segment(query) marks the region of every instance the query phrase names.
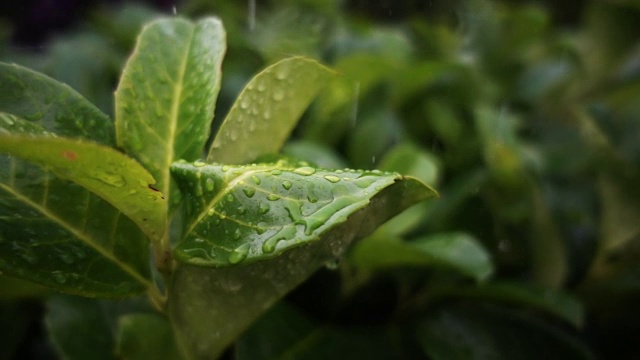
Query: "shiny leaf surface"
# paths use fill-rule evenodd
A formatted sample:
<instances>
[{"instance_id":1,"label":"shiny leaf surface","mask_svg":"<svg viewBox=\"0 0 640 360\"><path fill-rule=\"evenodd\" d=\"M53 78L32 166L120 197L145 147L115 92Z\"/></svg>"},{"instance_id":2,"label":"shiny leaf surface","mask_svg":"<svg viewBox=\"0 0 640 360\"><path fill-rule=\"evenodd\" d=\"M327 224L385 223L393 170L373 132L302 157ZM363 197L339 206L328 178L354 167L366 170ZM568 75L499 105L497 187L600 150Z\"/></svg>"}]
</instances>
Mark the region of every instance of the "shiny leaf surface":
<instances>
[{"instance_id":1,"label":"shiny leaf surface","mask_svg":"<svg viewBox=\"0 0 640 360\"><path fill-rule=\"evenodd\" d=\"M329 230L337 225L349 221L348 216L365 207L384 189L392 185L402 187L406 192L403 197L412 198L412 203L433 195L434 191L413 178L403 178L400 174L349 170L341 171L317 170L307 166L291 167L284 163L258 164L247 166L207 165L197 162L193 164L176 162L171 170L187 199L187 210L186 235L175 250L177 259L188 264L218 267L276 257L288 249L318 240ZM407 200L381 198L380 202L401 203ZM358 228L363 224L350 224ZM340 248L345 246L336 244Z\"/></svg>"},{"instance_id":2,"label":"shiny leaf surface","mask_svg":"<svg viewBox=\"0 0 640 360\"><path fill-rule=\"evenodd\" d=\"M51 169L3 155L0 160L0 269L4 274L30 280L64 292L88 296L116 297L139 293L152 286L148 276L148 243L146 237L134 223L106 201L85 188L56 176ZM56 157L59 172L63 163L84 157L76 147L89 144L52 137L24 137L25 134L41 134L45 131L36 124L23 121L13 116L3 114L0 118L0 147L21 152L36 159L49 156ZM57 145L45 152L31 142L39 139ZM95 181L109 182L120 181L119 175L106 173ZM77 171L93 171L105 168L91 166ZM17 139L5 134L22 133ZM74 148L59 148L60 144L70 145ZM16 140L23 139L29 146ZM91 143L91 147L104 148Z\"/></svg>"},{"instance_id":3,"label":"shiny leaf surface","mask_svg":"<svg viewBox=\"0 0 640 360\"><path fill-rule=\"evenodd\" d=\"M225 33L220 20L213 18L207 18L195 23L182 19L165 19L156 21L145 27L139 38L135 51L126 66L116 93L116 129L118 145L142 163L158 182L158 188L167 198L180 195L172 190L169 168L174 161L180 159L194 160L200 157L206 142L220 84L220 68L225 49Z\"/></svg>"},{"instance_id":4,"label":"shiny leaf surface","mask_svg":"<svg viewBox=\"0 0 640 360\"><path fill-rule=\"evenodd\" d=\"M169 310L179 341L190 356L204 357L219 353L251 323L275 302L329 261L341 256L354 240L367 235L380 224L416 202L435 195L434 191L414 179L391 173L319 170L307 167L293 167L264 164L235 167L213 165L178 163L172 168L178 182L189 196L185 204L190 204L186 237L176 250L176 257L184 262L216 268L183 265L176 270L171 287ZM207 193L207 179L213 179L213 190Z\"/></svg>"},{"instance_id":5,"label":"shiny leaf surface","mask_svg":"<svg viewBox=\"0 0 640 360\"><path fill-rule=\"evenodd\" d=\"M27 128L36 126L21 119L0 113L0 153L7 153L18 158L42 165L60 178L71 180L98 195L129 217L152 239L159 239L163 233L166 215L163 211L164 198L153 186L155 180L139 163L114 149L93 143L70 139L46 136L32 136L42 132L35 129L27 130ZM20 129L15 132L23 134L15 136L13 129Z\"/></svg>"},{"instance_id":6,"label":"shiny leaf surface","mask_svg":"<svg viewBox=\"0 0 640 360\"><path fill-rule=\"evenodd\" d=\"M267 68L253 78L239 96L217 133L206 160L234 164L241 164L253 161L260 156L269 153L278 153L304 111L318 93L330 80L332 72L327 68L312 60L298 57L283 60Z\"/></svg>"},{"instance_id":7,"label":"shiny leaf surface","mask_svg":"<svg viewBox=\"0 0 640 360\"><path fill-rule=\"evenodd\" d=\"M0 63L0 111L12 114L38 124L48 131L64 136L88 139L107 145L114 144L114 130L112 121L96 107L68 86L37 72L15 65Z\"/></svg>"}]
</instances>

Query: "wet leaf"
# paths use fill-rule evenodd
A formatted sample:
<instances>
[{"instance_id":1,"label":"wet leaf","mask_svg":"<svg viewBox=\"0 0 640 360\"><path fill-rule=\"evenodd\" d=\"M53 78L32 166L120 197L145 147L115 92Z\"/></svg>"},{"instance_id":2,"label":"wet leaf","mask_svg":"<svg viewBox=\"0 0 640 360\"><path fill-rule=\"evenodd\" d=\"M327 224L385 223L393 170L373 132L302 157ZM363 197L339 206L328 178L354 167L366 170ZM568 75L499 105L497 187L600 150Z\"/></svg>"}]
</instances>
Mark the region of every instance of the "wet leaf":
<instances>
[{"instance_id":1,"label":"wet leaf","mask_svg":"<svg viewBox=\"0 0 640 360\"><path fill-rule=\"evenodd\" d=\"M312 60L298 57L283 60L267 68L253 78L239 96L217 133L207 157L208 162L216 161L232 164L241 164L253 161L262 155L269 153L278 153L298 121L303 112L318 93L330 80L332 72L327 68Z\"/></svg>"},{"instance_id":2,"label":"wet leaf","mask_svg":"<svg viewBox=\"0 0 640 360\"><path fill-rule=\"evenodd\" d=\"M215 18L206 18L194 24L184 19L165 19L156 21L145 27L139 38L134 54L128 61L116 93L116 128L118 145L143 164L158 182L157 188L169 199L180 195L172 188L169 170L170 164L179 159L195 160L201 157L208 134L220 85L220 68L225 49L225 33L220 21ZM175 204L175 199L169 204Z\"/></svg>"},{"instance_id":3,"label":"wet leaf","mask_svg":"<svg viewBox=\"0 0 640 360\"><path fill-rule=\"evenodd\" d=\"M101 167L93 166L89 160L98 153L108 153L107 158L123 160L124 156L111 149L95 144L53 137L26 137L25 134L44 134L43 129L35 124L4 114L0 119L0 148L13 151L38 162L53 160L51 168L38 166L12 157L0 155L0 271L7 275L23 278L65 292L89 296L117 297L139 293L154 285L148 278L148 240L136 225L113 206L84 187L56 176L53 171L59 171L68 177L71 170L76 175L97 170L105 171L114 166L100 158ZM80 182L94 182L88 186L105 188L120 184L126 174L104 172L97 180L81 179ZM65 162L81 161L85 167L65 167ZM87 157L86 149L102 150ZM17 137L7 136L8 132L22 134ZM137 179L129 187L141 186ZM114 192L110 196L126 200ZM49 148L45 152L40 145L45 145Z\"/></svg>"},{"instance_id":4,"label":"wet leaf","mask_svg":"<svg viewBox=\"0 0 640 360\"><path fill-rule=\"evenodd\" d=\"M187 196L186 204L190 204L185 238L176 250L176 257L182 262L215 267L211 268L182 265L175 272L171 288L169 310L179 341L191 356L212 356L219 353L251 323L276 301L302 282L324 264L342 255L352 241L367 235L378 225L417 201L435 195L434 191L414 179L388 173L319 170L307 167L294 168L275 164L264 164L232 167L213 165L177 163L172 170ZM214 179L213 191L207 193L207 179ZM268 211L260 208L265 205L269 205Z\"/></svg>"},{"instance_id":5,"label":"wet leaf","mask_svg":"<svg viewBox=\"0 0 640 360\"><path fill-rule=\"evenodd\" d=\"M37 72L15 65L0 63L0 111L12 114L37 124L46 130L62 136L83 138L107 145L114 145L114 130L112 121L96 107L68 86Z\"/></svg>"},{"instance_id":6,"label":"wet leaf","mask_svg":"<svg viewBox=\"0 0 640 360\"><path fill-rule=\"evenodd\" d=\"M354 249L351 258L354 264L362 268L373 269L381 269L393 267L421 267L428 268L433 267L454 270L480 281L486 280L493 272L493 266L489 254L476 239L469 235L462 233L449 233L437 234L406 242L399 239L389 238L382 233L370 237L357 244Z\"/></svg>"},{"instance_id":7,"label":"wet leaf","mask_svg":"<svg viewBox=\"0 0 640 360\"><path fill-rule=\"evenodd\" d=\"M94 143L49 136L40 136L43 132L33 127L37 126L7 114L0 113L0 153L7 153L12 156L44 166L59 178L71 180L98 195L129 217L152 239L158 239L162 237L166 220L164 209L164 198L154 187L155 180L139 163L114 149Z\"/></svg>"},{"instance_id":8,"label":"wet leaf","mask_svg":"<svg viewBox=\"0 0 640 360\"><path fill-rule=\"evenodd\" d=\"M382 218L405 208L397 205L409 202L413 203L435 194L433 190L412 178L405 178L396 173L389 173L348 170L338 171L315 169L307 166L293 167L279 163L250 165L246 166L208 165L197 163L175 163L171 170L187 199L187 217L185 235L175 251L177 260L194 265L218 267L276 257L288 249L319 240L323 234L337 225L349 221L348 217L357 211L363 209L384 189L391 186L400 187L406 191L402 199L377 199L397 206L382 214ZM337 243L335 248L344 248L346 244ZM350 224L358 229L363 224ZM374 218L378 215L373 213L370 217ZM333 256L340 256L341 250Z\"/></svg>"}]
</instances>

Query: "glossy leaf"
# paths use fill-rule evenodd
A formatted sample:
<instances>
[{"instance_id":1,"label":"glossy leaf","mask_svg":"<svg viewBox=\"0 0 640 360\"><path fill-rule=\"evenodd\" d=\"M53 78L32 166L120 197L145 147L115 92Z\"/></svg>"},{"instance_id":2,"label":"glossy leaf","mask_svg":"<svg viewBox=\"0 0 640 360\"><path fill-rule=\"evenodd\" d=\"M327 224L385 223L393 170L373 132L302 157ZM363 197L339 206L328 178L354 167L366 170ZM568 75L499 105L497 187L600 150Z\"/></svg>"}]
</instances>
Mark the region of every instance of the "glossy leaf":
<instances>
[{"instance_id":1,"label":"glossy leaf","mask_svg":"<svg viewBox=\"0 0 640 360\"><path fill-rule=\"evenodd\" d=\"M139 38L135 51L126 66L116 93L116 128L118 145L142 163L159 183L157 187L168 199L179 195L176 191L172 191L169 167L175 160L182 159L194 160L200 157L206 142L220 84L220 68L225 49L225 33L220 20L213 18L206 18L194 24L184 19L165 19L156 21L145 27Z\"/></svg>"},{"instance_id":2,"label":"glossy leaf","mask_svg":"<svg viewBox=\"0 0 640 360\"><path fill-rule=\"evenodd\" d=\"M107 145L113 145L115 141L113 123L106 115L70 87L44 75L19 66L0 63L0 111L12 114L38 124L46 130L62 136L83 138Z\"/></svg>"},{"instance_id":3,"label":"glossy leaf","mask_svg":"<svg viewBox=\"0 0 640 360\"><path fill-rule=\"evenodd\" d=\"M0 245L0 271L7 275L24 278L61 291L89 296L115 297L139 293L152 286L148 276L148 240L133 222L110 204L83 187L58 177L49 169L3 155L0 159ZM64 163L84 158L77 146L89 145L95 148L103 148L99 145L52 137L9 137L5 133L43 133L38 125L22 121L15 117L4 114L0 118L0 147L17 151L36 159L49 156L56 157L57 170L65 173ZM57 145L44 152L32 142L38 140ZM111 174L105 173L101 180L94 180L95 183L119 180L117 173ZM74 171L105 171L104 167L87 166ZM59 148L65 143L73 148ZM110 153L124 157L109 148ZM22 138L29 146L18 142Z\"/></svg>"},{"instance_id":4,"label":"glossy leaf","mask_svg":"<svg viewBox=\"0 0 640 360\"><path fill-rule=\"evenodd\" d=\"M408 242L397 239L389 238L383 233L379 233L364 240L356 245L351 255L351 259L356 266L369 269L381 269L393 267L413 267L426 268L433 267L454 270L471 277L478 281L486 280L493 273L493 266L489 254L475 238L463 233L446 233L432 235Z\"/></svg>"},{"instance_id":5,"label":"glossy leaf","mask_svg":"<svg viewBox=\"0 0 640 360\"><path fill-rule=\"evenodd\" d=\"M186 237L176 250L176 257L183 262L216 267L212 268L183 265L175 271L170 293L169 312L175 327L178 340L190 356L212 356L219 353L241 332L276 301L306 279L325 263L342 255L352 241L367 235L378 225L417 201L435 194L433 190L413 179L390 173L315 170L308 167L294 168L272 164L238 167L226 167L215 165L176 163L173 170L178 182L189 196L185 204L191 204L188 217ZM213 192L207 194L207 179L213 179ZM268 211L260 207L264 205L269 205Z\"/></svg>"},{"instance_id":6,"label":"glossy leaf","mask_svg":"<svg viewBox=\"0 0 640 360\"><path fill-rule=\"evenodd\" d=\"M152 239L162 238L166 217L163 195L153 188L155 180L139 163L114 149L93 143L63 138L44 136L32 136L42 132L37 130L27 131L26 128L36 126L23 120L0 113L0 153L6 153L21 159L42 165L60 178L71 180L98 195L129 217ZM19 128L20 136L13 135L15 128ZM7 132L12 135L6 135L2 132Z\"/></svg>"},{"instance_id":7,"label":"glossy leaf","mask_svg":"<svg viewBox=\"0 0 640 360\"><path fill-rule=\"evenodd\" d=\"M332 72L327 68L312 60L298 57L283 60L267 68L253 78L238 97L215 137L207 158L209 162L220 162L232 164L241 164L253 161L263 154L278 153L305 110L313 99L331 78Z\"/></svg>"},{"instance_id":8,"label":"glossy leaf","mask_svg":"<svg viewBox=\"0 0 640 360\"><path fill-rule=\"evenodd\" d=\"M116 353L119 359L139 360L152 359L180 360L173 337L171 326L167 318L159 314L147 313L137 313L123 316L118 319L118 334L116 340Z\"/></svg>"},{"instance_id":9,"label":"glossy leaf","mask_svg":"<svg viewBox=\"0 0 640 360\"><path fill-rule=\"evenodd\" d=\"M288 249L319 240L325 232L342 223L349 223L349 216L362 209L367 210L367 205L386 188L392 186L404 189L402 199L390 199L386 197L376 200L396 205L380 216L386 220L387 215L405 209L399 204L412 203L433 195L434 191L413 178L405 178L396 173L369 172L349 170L341 171L317 170L307 166L293 167L281 163L238 166L196 164L176 163L171 169L187 200L187 218L185 235L175 251L177 260L194 265L218 267L276 257ZM373 223L378 224L377 213L370 213ZM346 244L336 243L336 247L343 248ZM358 229L362 224L350 224Z\"/></svg>"}]
</instances>

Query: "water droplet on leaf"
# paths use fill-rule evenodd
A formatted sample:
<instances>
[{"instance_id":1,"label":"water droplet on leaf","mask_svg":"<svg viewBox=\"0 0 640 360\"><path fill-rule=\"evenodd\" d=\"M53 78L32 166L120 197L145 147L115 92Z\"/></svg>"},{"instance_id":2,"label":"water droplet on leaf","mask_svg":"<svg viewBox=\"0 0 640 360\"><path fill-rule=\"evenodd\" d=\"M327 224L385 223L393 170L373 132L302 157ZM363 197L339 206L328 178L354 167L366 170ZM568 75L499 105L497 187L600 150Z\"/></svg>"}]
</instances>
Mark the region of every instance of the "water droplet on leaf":
<instances>
[{"instance_id":1,"label":"water droplet on leaf","mask_svg":"<svg viewBox=\"0 0 640 360\"><path fill-rule=\"evenodd\" d=\"M299 167L301 168L296 168L293 172L297 174L307 176L315 174L316 170L314 168L310 167Z\"/></svg>"},{"instance_id":2,"label":"water droplet on leaf","mask_svg":"<svg viewBox=\"0 0 640 360\"><path fill-rule=\"evenodd\" d=\"M340 181L340 178L336 176L332 175L325 175L324 178L325 179L328 181L333 182L331 183L336 183Z\"/></svg>"},{"instance_id":3,"label":"water droplet on leaf","mask_svg":"<svg viewBox=\"0 0 640 360\"><path fill-rule=\"evenodd\" d=\"M233 264L237 264L243 261L247 256L249 251L250 245L251 244L245 244L241 245L230 253L228 259L229 263Z\"/></svg>"},{"instance_id":4,"label":"water droplet on leaf","mask_svg":"<svg viewBox=\"0 0 640 360\"><path fill-rule=\"evenodd\" d=\"M283 181L282 185L284 189L288 190L292 187L292 183L290 181L286 180L284 181Z\"/></svg>"},{"instance_id":5,"label":"water droplet on leaf","mask_svg":"<svg viewBox=\"0 0 640 360\"><path fill-rule=\"evenodd\" d=\"M250 198L252 198L255 194L255 189L251 187L245 187L247 188L243 188L243 191L246 196Z\"/></svg>"}]
</instances>

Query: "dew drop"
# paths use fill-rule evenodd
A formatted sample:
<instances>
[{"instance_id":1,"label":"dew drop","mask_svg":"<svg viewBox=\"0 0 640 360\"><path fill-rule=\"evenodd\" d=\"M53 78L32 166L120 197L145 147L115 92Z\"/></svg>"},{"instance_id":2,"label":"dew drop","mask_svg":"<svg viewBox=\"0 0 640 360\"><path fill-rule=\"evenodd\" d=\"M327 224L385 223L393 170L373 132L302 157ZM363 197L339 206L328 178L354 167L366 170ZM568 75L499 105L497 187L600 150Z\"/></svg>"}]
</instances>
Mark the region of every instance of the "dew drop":
<instances>
[{"instance_id":1,"label":"dew drop","mask_svg":"<svg viewBox=\"0 0 640 360\"><path fill-rule=\"evenodd\" d=\"M267 200L271 201L275 201L280 199L281 197L279 195L275 194L270 194L267 196Z\"/></svg>"},{"instance_id":2,"label":"dew drop","mask_svg":"<svg viewBox=\"0 0 640 360\"><path fill-rule=\"evenodd\" d=\"M284 189L288 190L292 187L292 183L290 181L286 180L284 181L283 181L282 185Z\"/></svg>"},{"instance_id":3,"label":"dew drop","mask_svg":"<svg viewBox=\"0 0 640 360\"><path fill-rule=\"evenodd\" d=\"M209 216L213 216L215 214L215 210L214 208L210 208L207 212Z\"/></svg>"},{"instance_id":4,"label":"dew drop","mask_svg":"<svg viewBox=\"0 0 640 360\"><path fill-rule=\"evenodd\" d=\"M75 262L75 258L70 254L66 253L64 254L60 254L59 257L64 263L68 264L72 264Z\"/></svg>"},{"instance_id":5,"label":"dew drop","mask_svg":"<svg viewBox=\"0 0 640 360\"><path fill-rule=\"evenodd\" d=\"M377 180L376 177L370 176L366 177L364 177L356 179L354 182L357 186L364 189L369 187L371 185Z\"/></svg>"},{"instance_id":6,"label":"dew drop","mask_svg":"<svg viewBox=\"0 0 640 360\"><path fill-rule=\"evenodd\" d=\"M340 178L336 176L332 175L325 175L324 178L325 179L330 182L332 183L336 183L340 181Z\"/></svg>"},{"instance_id":7,"label":"dew drop","mask_svg":"<svg viewBox=\"0 0 640 360\"><path fill-rule=\"evenodd\" d=\"M228 171L230 168L231 167L227 165L223 165L225 166L222 166L221 170L224 172Z\"/></svg>"},{"instance_id":8,"label":"dew drop","mask_svg":"<svg viewBox=\"0 0 640 360\"><path fill-rule=\"evenodd\" d=\"M310 167L299 167L301 168L296 168L293 172L297 174L307 176L315 174L316 170L314 168Z\"/></svg>"},{"instance_id":9,"label":"dew drop","mask_svg":"<svg viewBox=\"0 0 640 360\"><path fill-rule=\"evenodd\" d=\"M275 101L282 101L284 98L284 91L280 89L276 89L273 93L272 98Z\"/></svg>"},{"instance_id":10,"label":"dew drop","mask_svg":"<svg viewBox=\"0 0 640 360\"><path fill-rule=\"evenodd\" d=\"M126 183L125 179L120 175L107 172L96 172L91 176L109 185L116 187L121 187L125 185Z\"/></svg>"},{"instance_id":11,"label":"dew drop","mask_svg":"<svg viewBox=\"0 0 640 360\"><path fill-rule=\"evenodd\" d=\"M246 213L246 208L241 206L237 208L238 214L243 215Z\"/></svg>"},{"instance_id":12,"label":"dew drop","mask_svg":"<svg viewBox=\"0 0 640 360\"><path fill-rule=\"evenodd\" d=\"M199 161L196 161L192 164L196 167L202 167L206 165L206 163L202 161L198 160Z\"/></svg>"},{"instance_id":13,"label":"dew drop","mask_svg":"<svg viewBox=\"0 0 640 360\"><path fill-rule=\"evenodd\" d=\"M243 188L243 191L246 196L250 198L252 198L255 194L255 189L251 187L245 187L247 188Z\"/></svg>"},{"instance_id":14,"label":"dew drop","mask_svg":"<svg viewBox=\"0 0 640 360\"><path fill-rule=\"evenodd\" d=\"M281 175L282 173L282 171L277 169L275 169L271 171L271 174L274 175Z\"/></svg>"},{"instance_id":15,"label":"dew drop","mask_svg":"<svg viewBox=\"0 0 640 360\"><path fill-rule=\"evenodd\" d=\"M21 258L31 265L36 265L39 261L39 259L37 255L31 251L27 251L21 254Z\"/></svg>"},{"instance_id":16,"label":"dew drop","mask_svg":"<svg viewBox=\"0 0 640 360\"><path fill-rule=\"evenodd\" d=\"M271 253L275 251L278 242L282 240L284 240L284 238L278 238L274 236L268 239L263 243L262 247L262 251L265 253Z\"/></svg>"},{"instance_id":17,"label":"dew drop","mask_svg":"<svg viewBox=\"0 0 640 360\"><path fill-rule=\"evenodd\" d=\"M258 213L261 214L266 214L270 209L270 205L265 203L261 203L259 206Z\"/></svg>"},{"instance_id":18,"label":"dew drop","mask_svg":"<svg viewBox=\"0 0 640 360\"><path fill-rule=\"evenodd\" d=\"M214 180L210 178L207 178L205 183L206 189L210 192L214 190Z\"/></svg>"},{"instance_id":19,"label":"dew drop","mask_svg":"<svg viewBox=\"0 0 640 360\"><path fill-rule=\"evenodd\" d=\"M233 195L232 194L228 194L226 197L226 200L229 202L233 202L235 199Z\"/></svg>"},{"instance_id":20,"label":"dew drop","mask_svg":"<svg viewBox=\"0 0 640 360\"><path fill-rule=\"evenodd\" d=\"M249 251L250 245L251 244L243 244L238 247L232 251L229 255L228 259L229 263L233 264L237 264L243 261L247 256Z\"/></svg>"},{"instance_id":21,"label":"dew drop","mask_svg":"<svg viewBox=\"0 0 640 360\"><path fill-rule=\"evenodd\" d=\"M255 175L251 175L253 176L251 177L253 181L256 185L260 185L261 181L259 177Z\"/></svg>"},{"instance_id":22,"label":"dew drop","mask_svg":"<svg viewBox=\"0 0 640 360\"><path fill-rule=\"evenodd\" d=\"M62 284L66 283L67 280L67 276L61 271L54 271L53 270L52 275L56 281L60 284Z\"/></svg>"}]
</instances>

